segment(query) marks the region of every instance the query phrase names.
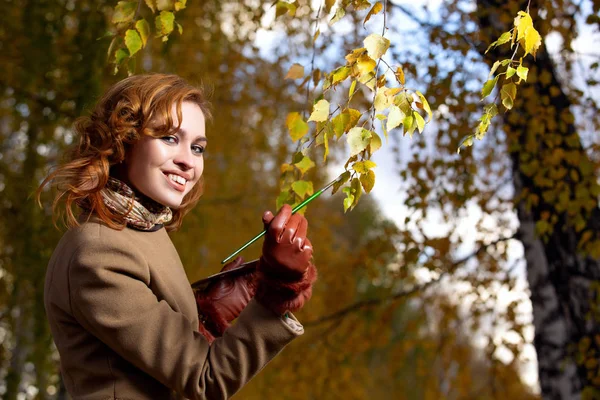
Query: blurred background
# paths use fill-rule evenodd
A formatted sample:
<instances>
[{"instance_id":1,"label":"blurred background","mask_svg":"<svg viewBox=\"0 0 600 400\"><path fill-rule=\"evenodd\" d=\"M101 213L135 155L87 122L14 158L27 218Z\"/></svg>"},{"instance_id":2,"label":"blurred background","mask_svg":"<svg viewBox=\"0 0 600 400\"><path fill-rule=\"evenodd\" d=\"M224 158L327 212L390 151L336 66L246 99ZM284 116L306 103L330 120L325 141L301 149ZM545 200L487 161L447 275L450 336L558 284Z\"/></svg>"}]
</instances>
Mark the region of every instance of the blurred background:
<instances>
[{"instance_id":1,"label":"blurred background","mask_svg":"<svg viewBox=\"0 0 600 400\"><path fill-rule=\"evenodd\" d=\"M332 71L371 32L381 33L384 23L392 44L386 60L405 69L407 85L424 93L434 111L434 121L412 139L393 132L373 159L377 164L375 189L350 212L344 214L341 195L326 194L308 206L309 233L320 275L311 302L297 315L307 330L234 398L245 399L471 399L600 398L599 332L600 292L599 142L598 84L600 1L562 0L531 1L530 11L544 40L536 59L528 57L529 79L520 86L513 110L497 116L485 139L456 154L460 140L474 131L482 111L480 90L494 61L512 56L500 49L484 54L488 45L510 28L518 11L526 9L528 2L491 0L465 1L386 1L386 19L380 14L362 24L368 10L350 11L337 25L328 24L336 9L332 1L296 0L295 16L278 12L274 2L210 0L189 3L176 17L184 34L172 34L166 43L153 39L136 57L135 72L171 72L210 89L215 120L208 125L204 196L178 232L171 234L191 282L218 271L222 259L261 230L262 211L275 208L281 163L290 162L294 149L284 121L290 111L309 112L321 86L284 79L292 63L301 63L307 70ZM122 68L116 76L107 60L114 0L0 0L0 354L0 396L4 399L67 399L58 370L59 362L43 309L43 281L49 257L64 230L54 228L50 212L51 192L44 192L42 209L35 204L32 194L51 166L55 165L75 138L70 125L76 117L85 114L107 87L128 75ZM342 140L333 146L327 166L321 163L308 174L317 189L342 171L348 155ZM361 86L352 107L367 110L373 95ZM247 261L259 256L260 244L242 253ZM321 34L313 44L317 26ZM142 6L141 16L151 12Z\"/></svg>"}]
</instances>

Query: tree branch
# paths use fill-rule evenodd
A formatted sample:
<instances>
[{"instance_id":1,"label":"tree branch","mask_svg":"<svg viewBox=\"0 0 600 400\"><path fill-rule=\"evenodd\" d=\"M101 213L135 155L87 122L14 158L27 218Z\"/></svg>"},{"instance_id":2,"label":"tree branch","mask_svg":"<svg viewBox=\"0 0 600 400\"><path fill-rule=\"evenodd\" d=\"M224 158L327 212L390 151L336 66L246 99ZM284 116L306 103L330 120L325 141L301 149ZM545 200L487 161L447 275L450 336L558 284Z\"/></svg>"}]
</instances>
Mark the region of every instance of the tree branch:
<instances>
[{"instance_id":1,"label":"tree branch","mask_svg":"<svg viewBox=\"0 0 600 400\"><path fill-rule=\"evenodd\" d=\"M303 323L304 326L316 326L329 321L338 320L351 313L382 304L383 303L409 297L426 289L439 281L450 272L454 271L457 267L480 254L481 252L486 251L489 247L494 246L501 242L507 241L516 238L516 233L508 237L500 238L488 244L481 245L476 251L460 259L453 262L449 268L441 273L439 277L419 286L416 286L408 290L401 291L392 295L381 298L370 299L357 302L328 315Z\"/></svg>"}]
</instances>

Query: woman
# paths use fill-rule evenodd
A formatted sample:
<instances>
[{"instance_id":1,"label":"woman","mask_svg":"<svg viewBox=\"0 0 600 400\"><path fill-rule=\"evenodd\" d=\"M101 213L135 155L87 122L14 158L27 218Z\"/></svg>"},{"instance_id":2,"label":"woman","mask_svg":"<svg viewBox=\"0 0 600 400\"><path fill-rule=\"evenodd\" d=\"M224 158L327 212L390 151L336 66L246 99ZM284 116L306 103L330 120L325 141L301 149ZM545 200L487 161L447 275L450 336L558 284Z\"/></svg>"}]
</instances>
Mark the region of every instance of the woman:
<instances>
[{"instance_id":1,"label":"woman","mask_svg":"<svg viewBox=\"0 0 600 400\"><path fill-rule=\"evenodd\" d=\"M284 206L276 216L267 211L262 217L267 232L255 274L220 281L206 292L194 295L178 255L166 232L179 229L185 215L196 204L202 192L203 153L206 147L205 121L210 115L203 93L175 75L149 74L129 77L113 86L99 101L89 116L78 119L74 125L80 140L62 164L45 179L38 190L38 198L46 185L55 184L57 192L53 205L55 217L63 207L68 229L58 244L49 262L44 291L45 306L53 337L61 357L61 371L66 388L74 399L225 399L233 395L290 342L303 333L303 328L291 313L301 308L310 297L316 273L312 260L312 245L306 236L307 220ZM242 262L239 257L224 268L234 268Z\"/></svg>"}]
</instances>

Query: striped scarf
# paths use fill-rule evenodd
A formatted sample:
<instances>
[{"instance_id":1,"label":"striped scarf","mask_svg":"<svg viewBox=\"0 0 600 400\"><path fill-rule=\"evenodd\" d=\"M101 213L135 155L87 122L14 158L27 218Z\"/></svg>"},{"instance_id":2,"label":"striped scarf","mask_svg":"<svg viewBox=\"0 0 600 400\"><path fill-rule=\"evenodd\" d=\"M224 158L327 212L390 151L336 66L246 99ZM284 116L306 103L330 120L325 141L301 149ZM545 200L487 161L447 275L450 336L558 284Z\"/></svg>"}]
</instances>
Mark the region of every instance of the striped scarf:
<instances>
[{"instance_id":1,"label":"striped scarf","mask_svg":"<svg viewBox=\"0 0 600 400\"><path fill-rule=\"evenodd\" d=\"M123 216L128 226L140 230L154 230L156 225L164 225L172 220L172 212L170 208L160 204L150 199L137 196L131 188L123 182L110 176L107 185L100 191L105 205L111 210L116 213Z\"/></svg>"}]
</instances>

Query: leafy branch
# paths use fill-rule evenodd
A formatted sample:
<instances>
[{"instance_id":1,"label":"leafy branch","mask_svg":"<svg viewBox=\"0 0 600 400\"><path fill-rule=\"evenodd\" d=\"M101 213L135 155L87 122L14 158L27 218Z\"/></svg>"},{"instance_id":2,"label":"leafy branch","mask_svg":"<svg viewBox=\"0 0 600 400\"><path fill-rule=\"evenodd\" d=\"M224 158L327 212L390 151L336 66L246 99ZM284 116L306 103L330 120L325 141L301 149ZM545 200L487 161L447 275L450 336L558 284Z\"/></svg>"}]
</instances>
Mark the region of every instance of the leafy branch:
<instances>
[{"instance_id":1,"label":"leafy branch","mask_svg":"<svg viewBox=\"0 0 600 400\"><path fill-rule=\"evenodd\" d=\"M493 102L484 106L484 110L474 134L469 135L462 140L456 152L460 153L460 148L471 146L475 138L479 140L484 138L493 118L498 114L498 108L496 104L499 96L505 111L512 109L517 93L517 88L520 83L527 80L529 69L523 65L523 59L530 53L534 58L541 44L541 36L533 26L533 22L529 12L529 3L525 11L519 11L514 21L512 29L504 33L488 47L485 53L496 47L506 44L510 44L510 48L514 49L511 58L495 62L492 66L487 80L484 84L481 92L482 100L489 96L502 78L503 83ZM524 48L524 54L516 60L519 48Z\"/></svg>"}]
</instances>

